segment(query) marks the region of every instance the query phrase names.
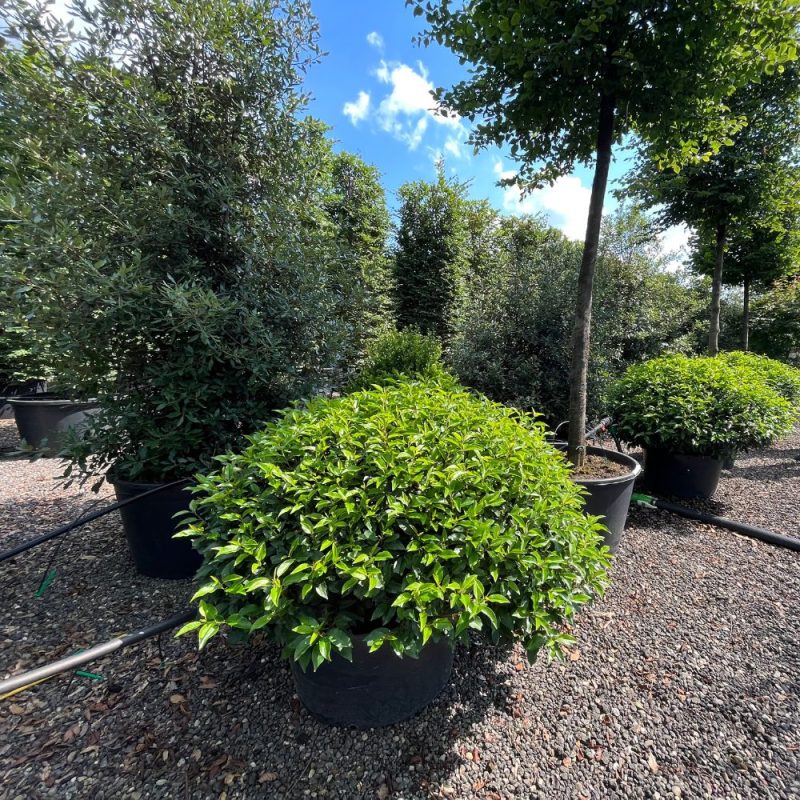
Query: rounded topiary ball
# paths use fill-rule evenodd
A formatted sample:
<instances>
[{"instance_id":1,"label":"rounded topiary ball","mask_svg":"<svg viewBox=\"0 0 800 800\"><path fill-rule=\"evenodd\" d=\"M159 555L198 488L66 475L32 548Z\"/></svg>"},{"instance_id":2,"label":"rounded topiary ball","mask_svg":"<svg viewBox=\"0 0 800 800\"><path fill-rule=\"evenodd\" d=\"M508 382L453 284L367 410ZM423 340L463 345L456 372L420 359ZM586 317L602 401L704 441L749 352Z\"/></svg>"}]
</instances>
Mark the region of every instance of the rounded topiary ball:
<instances>
[{"instance_id":1,"label":"rounded topiary ball","mask_svg":"<svg viewBox=\"0 0 800 800\"><path fill-rule=\"evenodd\" d=\"M199 628L201 645L224 625L247 632L263 628L285 647L285 655L316 666L336 651L348 656L352 634L368 632L372 647L391 646L397 653L415 656L429 639L461 640L474 628L494 637L519 637L532 655L544 644L555 655L569 639L560 626L604 586L608 558L596 518L584 516L581 490L571 481L564 457L545 441L544 426L515 411L448 385L426 382L400 382L334 399L315 399L303 408L291 409L250 439L251 444L243 453L223 456L217 473L200 478L193 507L196 518L186 530L205 557L199 592L201 619L186 628Z\"/></svg>"},{"instance_id":2,"label":"rounded topiary ball","mask_svg":"<svg viewBox=\"0 0 800 800\"><path fill-rule=\"evenodd\" d=\"M800 369L768 357L749 352L737 351L721 353L718 357L728 365L739 371L748 371L789 402L796 409L800 410Z\"/></svg>"},{"instance_id":3,"label":"rounded topiary ball","mask_svg":"<svg viewBox=\"0 0 800 800\"><path fill-rule=\"evenodd\" d=\"M622 440L648 448L657 448L680 454L722 457L730 453L765 445L792 430L793 412L790 403L768 386L753 371L734 368L720 358L671 355L634 365L613 385L609 394L609 404L616 431Z\"/></svg>"}]
</instances>

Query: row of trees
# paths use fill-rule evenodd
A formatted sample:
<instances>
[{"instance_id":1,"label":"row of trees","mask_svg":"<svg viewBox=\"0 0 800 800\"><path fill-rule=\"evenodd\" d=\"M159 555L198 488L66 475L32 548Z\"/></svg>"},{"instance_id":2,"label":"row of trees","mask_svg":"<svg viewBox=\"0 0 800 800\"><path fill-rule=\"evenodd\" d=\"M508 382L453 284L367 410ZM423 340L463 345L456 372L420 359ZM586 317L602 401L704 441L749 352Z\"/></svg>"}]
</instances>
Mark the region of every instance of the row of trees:
<instances>
[{"instance_id":1,"label":"row of trees","mask_svg":"<svg viewBox=\"0 0 800 800\"><path fill-rule=\"evenodd\" d=\"M538 405L560 416L566 363L569 367L571 455L577 462L589 395L617 366L692 335L691 313L658 321L661 310L687 304L681 285L650 264L647 246L631 247L647 225L634 218L610 222L601 244L602 206L612 145L632 131L647 145L647 162L698 170L754 131L755 111L733 109L736 90L764 85L795 57L796 13L782 0L704 3L540 3L525 14L511 0L479 0L456 11L448 4L415 4L431 23L431 35L476 65L471 79L442 96L446 104L475 122L475 144L506 143L522 165L519 181L528 189L597 156L586 243L581 251L536 220L503 220L484 203L467 202L464 188L439 173L435 182L403 186L394 253L387 252L391 224L376 171L349 154L334 155L324 125L307 115L303 73L318 59L317 30L307 0L101 0L74 5L79 25L65 26L46 13L45 1L7 0L0 57L0 262L5 310L33 356L43 357L63 386L102 400L82 457L125 465L126 477L176 478L201 466L209 454L227 449L287 401L306 395L329 367L353 367L369 339L385 324L415 325L442 338L454 366L471 382L501 399ZM783 206L764 214L764 247L784 241ZM590 372L590 324L593 292L602 295ZM777 156L763 183L773 186L791 165ZM775 80L760 109L774 102L791 76ZM578 297L574 319L562 311L570 295ZM606 266L595 287L598 256ZM766 140L754 135L753 153Z\"/></svg>"}]
</instances>

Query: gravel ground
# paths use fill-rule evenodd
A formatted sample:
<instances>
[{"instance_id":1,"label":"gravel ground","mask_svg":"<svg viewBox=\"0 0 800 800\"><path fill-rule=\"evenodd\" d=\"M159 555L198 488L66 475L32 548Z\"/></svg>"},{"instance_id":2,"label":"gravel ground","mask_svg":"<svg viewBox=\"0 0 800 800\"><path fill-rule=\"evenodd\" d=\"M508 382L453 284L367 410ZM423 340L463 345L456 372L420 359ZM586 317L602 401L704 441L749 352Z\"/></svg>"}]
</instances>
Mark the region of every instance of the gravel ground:
<instances>
[{"instance_id":1,"label":"gravel ground","mask_svg":"<svg viewBox=\"0 0 800 800\"><path fill-rule=\"evenodd\" d=\"M366 732L331 729L310 718L294 695L289 669L263 640L235 648L216 640L199 656L189 638L147 642L89 666L103 681L61 676L0 703L0 798L310 798L481 798L487 800L586 798L800 798L800 645L797 600L800 595L800 556L658 511L634 510L613 569L613 585L605 599L581 614L574 631L579 642L564 662L528 664L519 652L479 644L458 650L453 677L445 692L422 715L389 729ZM99 521L66 538L57 556L58 577L41 599L33 596L53 551L49 544L0 567L0 676L42 663L182 609L191 591L190 584L137 577L116 518ZM717 510L797 536L800 465L787 459L800 449L798 435L772 450L744 457L724 476ZM87 490L57 488L55 462L0 461L2 546L70 519L96 499ZM0 448L14 445L11 423L0 420Z\"/></svg>"}]
</instances>

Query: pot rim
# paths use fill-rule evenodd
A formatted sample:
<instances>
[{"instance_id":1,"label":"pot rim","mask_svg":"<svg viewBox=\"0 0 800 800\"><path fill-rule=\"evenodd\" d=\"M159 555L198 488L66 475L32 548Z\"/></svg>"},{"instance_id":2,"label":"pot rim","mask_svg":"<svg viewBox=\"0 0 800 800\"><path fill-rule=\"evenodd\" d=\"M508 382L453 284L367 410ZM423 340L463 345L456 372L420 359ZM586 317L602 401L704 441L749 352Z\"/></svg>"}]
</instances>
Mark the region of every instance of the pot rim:
<instances>
[{"instance_id":1,"label":"pot rim","mask_svg":"<svg viewBox=\"0 0 800 800\"><path fill-rule=\"evenodd\" d=\"M47 407L55 407L64 406L78 410L86 410L98 408L97 402L92 401L72 400L67 398L57 399L53 398L41 399L11 396L4 399L9 404L24 407L42 406Z\"/></svg>"},{"instance_id":2,"label":"pot rim","mask_svg":"<svg viewBox=\"0 0 800 800\"><path fill-rule=\"evenodd\" d=\"M642 465L630 455L607 448L589 445L586 449L587 454L599 456L629 468L630 472L626 474L604 478L576 477L570 477L577 485L592 486L601 486L625 483L636 479L643 471ZM561 451L566 450L567 443L555 441L554 446Z\"/></svg>"},{"instance_id":3,"label":"pot rim","mask_svg":"<svg viewBox=\"0 0 800 800\"><path fill-rule=\"evenodd\" d=\"M642 447L646 457L648 452L660 452L674 457L700 459L711 461L724 461L723 456L705 453L689 453L676 451L665 447ZM731 452L737 453L736 449Z\"/></svg>"},{"instance_id":4,"label":"pot rim","mask_svg":"<svg viewBox=\"0 0 800 800\"><path fill-rule=\"evenodd\" d=\"M121 478L115 474L115 465L106 470L105 478L108 483L113 486L126 486L135 489L140 488L145 491L172 483L182 479L153 481L132 480ZM174 488L182 490L192 485L189 481L183 486L177 486ZM185 480L190 481L191 479L188 475Z\"/></svg>"}]
</instances>

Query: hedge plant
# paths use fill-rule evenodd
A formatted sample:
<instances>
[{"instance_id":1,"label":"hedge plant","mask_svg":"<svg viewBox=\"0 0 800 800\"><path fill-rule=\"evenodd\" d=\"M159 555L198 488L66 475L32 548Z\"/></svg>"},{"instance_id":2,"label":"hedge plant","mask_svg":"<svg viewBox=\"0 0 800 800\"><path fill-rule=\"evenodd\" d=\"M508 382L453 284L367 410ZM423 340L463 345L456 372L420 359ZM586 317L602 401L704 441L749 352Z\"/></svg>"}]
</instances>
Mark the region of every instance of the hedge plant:
<instances>
[{"instance_id":1,"label":"hedge plant","mask_svg":"<svg viewBox=\"0 0 800 800\"><path fill-rule=\"evenodd\" d=\"M571 639L561 626L605 586L608 560L597 519L583 515L581 491L570 479L566 460L544 440L544 426L489 400L433 383L414 381L377 387L335 399L321 398L285 412L254 437L243 453L220 456L218 471L198 478L192 509L195 516L180 535L191 537L204 557L197 594L200 618L180 631L197 630L201 647L224 627L247 634L262 629L283 646L284 656L315 668L337 652L350 657L353 634L366 633L372 651L388 645L399 655L415 657L427 641L466 639L471 630L484 630L493 640L518 636L532 658L542 646L555 656Z\"/></svg>"},{"instance_id":2,"label":"hedge plant","mask_svg":"<svg viewBox=\"0 0 800 800\"><path fill-rule=\"evenodd\" d=\"M778 394L786 399L791 405L800 411L800 369L768 357L749 352L735 351L723 353L719 356L726 364L740 371L750 371Z\"/></svg>"},{"instance_id":3,"label":"hedge plant","mask_svg":"<svg viewBox=\"0 0 800 800\"><path fill-rule=\"evenodd\" d=\"M655 359L632 366L612 388L610 394L610 410L619 436L625 441L648 448L664 449L675 453L724 457L732 451L741 451L767 444L791 430L793 415L790 403L770 388L751 370L736 369L718 358L673 355Z\"/></svg>"}]
</instances>

